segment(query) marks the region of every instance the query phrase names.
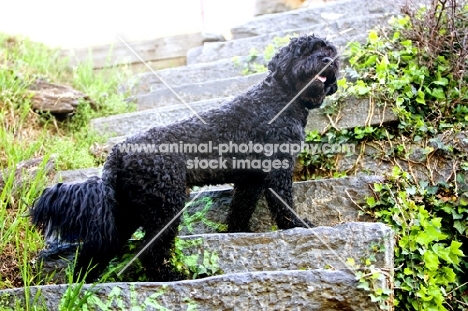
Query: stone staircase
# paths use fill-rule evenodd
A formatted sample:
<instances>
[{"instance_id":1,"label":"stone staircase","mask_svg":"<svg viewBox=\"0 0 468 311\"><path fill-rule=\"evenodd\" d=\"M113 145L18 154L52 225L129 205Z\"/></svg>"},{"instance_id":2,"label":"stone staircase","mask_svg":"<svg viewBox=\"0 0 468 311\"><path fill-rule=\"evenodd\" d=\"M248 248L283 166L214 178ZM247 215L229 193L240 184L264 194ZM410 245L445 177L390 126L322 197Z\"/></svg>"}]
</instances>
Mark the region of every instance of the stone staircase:
<instances>
[{"instance_id":1,"label":"stone staircase","mask_svg":"<svg viewBox=\"0 0 468 311\"><path fill-rule=\"evenodd\" d=\"M215 225L225 224L232 190L229 186L206 190L184 214L184 218L197 213L202 217L190 226L182 226L181 239L199 241L183 251L188 255L197 255L201 266L207 259L207 254L215 254L217 270L223 274L197 280L166 283L115 283L84 287L96 291L88 301L88 308L126 310L139 307L145 310L155 310L161 307L176 310L379 310L378 304L371 301L366 291L357 288L353 268L345 264L350 257L358 264L365 258L375 257L374 267L391 272L393 268L393 234L389 228L361 215L359 204L372 194L368 185L383 180L378 176L362 176L309 181L294 183L294 202L298 214L311 220L317 227L310 229L299 228L283 231L271 231L273 225L264 198L260 201L251 223L254 233L218 234ZM399 12L399 5L375 0L337 0L319 6L257 17L244 25L232 29L234 40L223 42L209 42L188 52L186 66L161 70L157 73L196 111L217 107L228 98L237 95L263 79L266 73L243 76L242 71L252 48L262 51L276 37L313 32L322 37L329 36L336 45L343 47L350 41L363 41L367 36L367 31L378 25L385 25L390 16ZM100 133L110 137L107 148L131 135L155 126L165 125L192 115L191 111L172 94L153 73L143 73L122 87L122 91L131 93L130 100L136 103L139 111L92 120L91 127ZM376 107L367 99L349 98L342 109L342 119L334 121L334 126L345 128L396 122L395 114L383 107ZM60 298L66 290L67 285L57 285L29 289L33 297L40 290L45 304L50 309L56 309ZM98 167L82 170L59 172L56 179L65 182L77 182L101 173ZM330 126L330 121L320 108L310 112L307 129L321 131ZM378 288L390 288L391 278L387 278L376 282ZM20 290L5 291L17 297L25 294ZM377 244L382 251L374 254ZM257 61L262 62L264 58L259 54Z\"/></svg>"}]
</instances>

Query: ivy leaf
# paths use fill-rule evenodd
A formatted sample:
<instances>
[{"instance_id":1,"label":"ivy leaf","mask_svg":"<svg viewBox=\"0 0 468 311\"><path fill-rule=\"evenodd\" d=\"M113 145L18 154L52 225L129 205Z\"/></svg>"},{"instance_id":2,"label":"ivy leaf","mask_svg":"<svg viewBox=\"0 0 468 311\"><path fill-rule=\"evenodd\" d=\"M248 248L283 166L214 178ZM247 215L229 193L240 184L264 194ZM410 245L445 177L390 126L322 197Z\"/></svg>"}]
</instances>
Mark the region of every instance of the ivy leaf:
<instances>
[{"instance_id":1,"label":"ivy leaf","mask_svg":"<svg viewBox=\"0 0 468 311\"><path fill-rule=\"evenodd\" d=\"M425 265L426 268L432 271L434 271L438 269L440 263L437 255L433 252L429 250L427 250L424 254L423 256Z\"/></svg>"},{"instance_id":2,"label":"ivy leaf","mask_svg":"<svg viewBox=\"0 0 468 311\"><path fill-rule=\"evenodd\" d=\"M431 242L445 239L447 236L439 231L439 230L432 226L428 226L422 232L418 233L417 237L416 238L416 242L419 244L427 247Z\"/></svg>"},{"instance_id":3,"label":"ivy leaf","mask_svg":"<svg viewBox=\"0 0 468 311\"><path fill-rule=\"evenodd\" d=\"M376 43L379 39L378 33L374 30L370 30L368 38L371 44Z\"/></svg>"},{"instance_id":4,"label":"ivy leaf","mask_svg":"<svg viewBox=\"0 0 468 311\"><path fill-rule=\"evenodd\" d=\"M465 224L458 220L454 221L454 227L460 234L464 234L465 230L467 229L465 225Z\"/></svg>"}]
</instances>

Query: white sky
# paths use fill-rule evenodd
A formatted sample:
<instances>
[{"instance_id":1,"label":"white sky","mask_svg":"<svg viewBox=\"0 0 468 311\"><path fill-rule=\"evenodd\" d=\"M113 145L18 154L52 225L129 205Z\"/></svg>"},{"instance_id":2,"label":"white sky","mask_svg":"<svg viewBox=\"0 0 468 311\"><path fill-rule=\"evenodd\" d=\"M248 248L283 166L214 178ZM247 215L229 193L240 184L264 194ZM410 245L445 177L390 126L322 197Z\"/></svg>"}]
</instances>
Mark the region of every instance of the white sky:
<instances>
[{"instance_id":1,"label":"white sky","mask_svg":"<svg viewBox=\"0 0 468 311\"><path fill-rule=\"evenodd\" d=\"M12 34L20 34L51 46L64 47L83 47L93 45L99 45L119 41L117 36L121 36L128 41L134 41L185 33L190 33L202 31L221 33L228 37L230 28L248 21L253 15L254 0L154 0L150 1L136 0L76 0L72 1L62 0L0 0L0 32ZM204 9L204 23L202 19L202 2Z\"/></svg>"}]
</instances>

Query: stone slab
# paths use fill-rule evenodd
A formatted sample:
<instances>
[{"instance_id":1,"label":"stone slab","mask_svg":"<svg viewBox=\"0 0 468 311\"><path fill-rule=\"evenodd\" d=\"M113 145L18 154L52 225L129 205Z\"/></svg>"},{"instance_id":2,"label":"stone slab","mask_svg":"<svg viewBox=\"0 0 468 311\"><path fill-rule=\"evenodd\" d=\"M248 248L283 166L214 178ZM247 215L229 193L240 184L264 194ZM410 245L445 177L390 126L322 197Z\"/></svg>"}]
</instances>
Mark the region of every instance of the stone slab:
<instances>
[{"instance_id":1,"label":"stone slab","mask_svg":"<svg viewBox=\"0 0 468 311\"><path fill-rule=\"evenodd\" d=\"M169 59L175 59L181 57L185 57L188 50L194 47L203 45L204 42L225 41L224 37L218 34L200 33L193 33L174 36L158 38L150 40L135 42L128 42L128 45L145 61ZM70 58L70 65L75 66L82 62L86 62L91 57L93 61L94 68L103 68L115 65L125 64L140 63L140 59L123 43L117 43L112 45L97 46L90 48L64 50L62 54Z\"/></svg>"},{"instance_id":2,"label":"stone slab","mask_svg":"<svg viewBox=\"0 0 468 311\"><path fill-rule=\"evenodd\" d=\"M374 221L368 216L363 216L357 204L364 202L366 197L373 196L369 186L377 182L384 182L380 176L360 176L358 177L350 177L330 179L314 180L293 183L293 200L296 211L300 217L306 218L316 226L333 226L344 222L367 221ZM205 233L217 233L221 225L226 225L233 191L231 187L224 189L202 192L198 198L187 208L183 215L184 219L198 213L198 221L192 223L190 227L180 225L180 235L187 235ZM267 232L272 230L275 225L265 200L262 196L250 221L250 229L254 232ZM192 193L190 197L194 197L197 193Z\"/></svg>"},{"instance_id":3,"label":"stone slab","mask_svg":"<svg viewBox=\"0 0 468 311\"><path fill-rule=\"evenodd\" d=\"M350 222L332 227L317 227L310 229L301 228L263 233L241 233L207 234L180 237L185 240L194 240L201 241L196 245L183 250L186 255L198 255L198 263L203 266L205 252L209 254L217 254L219 267L224 274L244 272L285 270L318 269L329 267L340 269L350 269L345 260L352 257L357 263L373 254L372 245L380 245L385 251L375 254L376 260L373 264L378 268L389 269L393 267L393 234L389 226L379 223Z\"/></svg>"},{"instance_id":4,"label":"stone slab","mask_svg":"<svg viewBox=\"0 0 468 311\"><path fill-rule=\"evenodd\" d=\"M165 126L182 119L189 117L193 115L192 111L184 104L178 104L164 107L128 113L121 114L93 119L90 124L92 129L102 135L119 136L127 135L128 136L136 134L147 130L153 127L161 126ZM214 108L230 98L217 98L189 103L190 107L197 112Z\"/></svg>"},{"instance_id":5,"label":"stone slab","mask_svg":"<svg viewBox=\"0 0 468 311\"><path fill-rule=\"evenodd\" d=\"M338 118L335 116L330 116L330 119L324 112L324 105L327 105L327 102L331 104L330 99L326 98L325 103L320 109L316 109L310 110L306 127L306 131L317 130L315 131L323 132L327 127L334 126L341 129L352 128L359 126L378 126L392 122L397 122L397 117L390 108L384 106L380 106L367 97L349 97L344 100L342 105L337 112Z\"/></svg>"},{"instance_id":6,"label":"stone slab","mask_svg":"<svg viewBox=\"0 0 468 311\"><path fill-rule=\"evenodd\" d=\"M84 168L86 169L81 169L62 171L57 172L57 173L54 178L54 183L62 182L63 183L69 183L80 182L84 181L90 177L95 176L101 176L102 170L102 168Z\"/></svg>"},{"instance_id":7,"label":"stone slab","mask_svg":"<svg viewBox=\"0 0 468 311\"><path fill-rule=\"evenodd\" d=\"M345 19L351 16L362 16L372 14L399 13L399 7L398 2L384 2L377 0L340 0L342 1L327 2L320 5L313 5L315 7L299 9L282 13L266 15L257 17L244 24L231 29L232 38L236 39L256 36L286 29L295 29L309 27L326 22L331 23L335 20L340 19Z\"/></svg>"},{"instance_id":8,"label":"stone slab","mask_svg":"<svg viewBox=\"0 0 468 311\"><path fill-rule=\"evenodd\" d=\"M211 62L236 56L248 55L254 47L261 55L264 49L272 42L275 37L297 36L298 35L313 33L324 38L328 36L335 45L343 47L350 41L356 41L354 38L362 39L362 34L376 26L384 23L388 20L389 16L384 14L372 14L374 15L360 16L341 19L328 23L318 24L312 27L282 30L258 36L239 39L222 42L216 42L206 43L202 46L190 49L187 54L187 64L191 64ZM342 36L338 33L347 30Z\"/></svg>"},{"instance_id":9,"label":"stone slab","mask_svg":"<svg viewBox=\"0 0 468 311\"><path fill-rule=\"evenodd\" d=\"M169 88L163 88L149 93L128 98L127 100L130 101L135 102L138 110L142 110L151 109L175 105L183 104L179 98L181 98L187 103L198 101L227 97L241 93L263 80L266 74L262 73L247 76L243 76L186 85L174 86L172 88L178 96L176 96Z\"/></svg>"},{"instance_id":10,"label":"stone slab","mask_svg":"<svg viewBox=\"0 0 468 311\"><path fill-rule=\"evenodd\" d=\"M464 154L468 154L468 131L463 131L457 134L447 130L447 133L437 135L436 139L428 142L415 143L406 145L406 159L396 158L385 156L394 146L386 142L373 142L357 145L356 150L362 151L362 154L357 153L344 157L338 158L335 163L337 171L348 171L352 174L359 176L366 174L379 174L381 175L390 174L395 166L399 166L403 170L409 173L411 177L415 179L418 184L421 181L429 182L429 184L445 183L452 178L460 167L459 159L453 157L443 149L439 147L437 141L449 146L458 152ZM459 177L468 182L468 174L461 172Z\"/></svg>"},{"instance_id":11,"label":"stone slab","mask_svg":"<svg viewBox=\"0 0 468 311\"><path fill-rule=\"evenodd\" d=\"M158 75L168 84L172 86L179 85L183 85L206 82L208 81L243 76L242 72L247 62L247 57L243 57L223 59L214 62L197 64L172 68L165 69L157 71L157 76L152 72L146 72L136 75L119 88L119 92L128 92L132 95L139 95L161 89L165 87ZM255 61L261 61L262 57L260 55Z\"/></svg>"},{"instance_id":12,"label":"stone slab","mask_svg":"<svg viewBox=\"0 0 468 311\"><path fill-rule=\"evenodd\" d=\"M211 277L197 280L168 283L113 283L84 286L83 290L92 290L93 294L87 301L87 310L163 310L198 310L202 311L261 310L326 310L331 311L354 310L358 311L379 310L378 305L370 300L367 292L357 288L358 284L353 274L346 271L318 270L296 270L289 271L243 273ZM60 301L68 287L67 285L49 285L51 286L32 287L28 289L31 299L41 290L41 296L34 306L43 306L48 310L58 310ZM16 299L21 307L24 303L24 298L27 292L23 289L0 290L0 296L4 302L13 307Z\"/></svg>"}]
</instances>

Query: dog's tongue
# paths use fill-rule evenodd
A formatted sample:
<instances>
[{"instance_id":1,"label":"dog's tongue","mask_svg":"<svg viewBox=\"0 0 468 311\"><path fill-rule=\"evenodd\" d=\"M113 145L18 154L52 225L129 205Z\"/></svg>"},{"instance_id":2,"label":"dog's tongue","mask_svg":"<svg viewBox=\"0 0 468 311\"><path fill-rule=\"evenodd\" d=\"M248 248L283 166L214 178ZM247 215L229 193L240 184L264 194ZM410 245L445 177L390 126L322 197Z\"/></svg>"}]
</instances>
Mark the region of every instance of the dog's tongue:
<instances>
[{"instance_id":1,"label":"dog's tongue","mask_svg":"<svg viewBox=\"0 0 468 311\"><path fill-rule=\"evenodd\" d=\"M317 76L317 79L321 81L323 83L325 83L327 79L326 77L322 76Z\"/></svg>"}]
</instances>

